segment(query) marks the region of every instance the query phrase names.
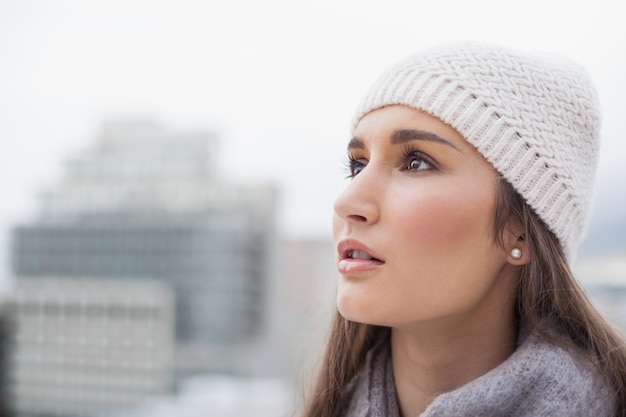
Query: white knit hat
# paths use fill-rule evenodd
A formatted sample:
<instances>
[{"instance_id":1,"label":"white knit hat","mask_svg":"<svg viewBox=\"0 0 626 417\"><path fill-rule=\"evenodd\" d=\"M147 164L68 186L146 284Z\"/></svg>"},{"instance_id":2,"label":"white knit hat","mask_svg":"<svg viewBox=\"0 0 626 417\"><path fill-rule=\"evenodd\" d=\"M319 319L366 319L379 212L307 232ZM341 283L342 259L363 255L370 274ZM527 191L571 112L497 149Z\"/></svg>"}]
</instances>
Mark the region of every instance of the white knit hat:
<instances>
[{"instance_id":1,"label":"white knit hat","mask_svg":"<svg viewBox=\"0 0 626 417\"><path fill-rule=\"evenodd\" d=\"M566 255L571 259L582 238L588 218L599 148L599 108L595 90L586 72L576 64L552 55L526 54L490 45L471 43L445 45L413 55L391 68L377 81L359 106L354 119L354 127L365 114L381 107L396 104L404 105L427 112L453 127L486 158L507 181L518 191L558 238Z\"/></svg>"}]
</instances>

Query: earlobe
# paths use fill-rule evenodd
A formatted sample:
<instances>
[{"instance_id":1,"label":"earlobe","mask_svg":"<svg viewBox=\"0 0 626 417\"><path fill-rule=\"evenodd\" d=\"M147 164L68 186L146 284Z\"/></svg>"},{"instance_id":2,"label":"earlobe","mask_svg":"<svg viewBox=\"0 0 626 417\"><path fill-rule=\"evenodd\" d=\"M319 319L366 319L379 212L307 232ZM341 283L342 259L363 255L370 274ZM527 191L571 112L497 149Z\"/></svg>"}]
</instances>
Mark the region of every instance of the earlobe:
<instances>
[{"instance_id":1,"label":"earlobe","mask_svg":"<svg viewBox=\"0 0 626 417\"><path fill-rule=\"evenodd\" d=\"M523 235L518 237L517 241L512 244L508 254L508 262L514 265L520 265L527 264L530 260L531 256L529 247L526 240Z\"/></svg>"}]
</instances>

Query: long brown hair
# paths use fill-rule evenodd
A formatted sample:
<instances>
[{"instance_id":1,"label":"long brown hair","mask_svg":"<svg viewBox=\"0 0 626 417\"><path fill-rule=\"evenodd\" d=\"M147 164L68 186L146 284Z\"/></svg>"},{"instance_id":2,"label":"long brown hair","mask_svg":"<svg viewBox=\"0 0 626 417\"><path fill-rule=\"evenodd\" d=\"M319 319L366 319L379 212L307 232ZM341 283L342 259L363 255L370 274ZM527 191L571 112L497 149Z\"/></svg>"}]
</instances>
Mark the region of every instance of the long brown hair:
<instances>
[{"instance_id":1,"label":"long brown hair","mask_svg":"<svg viewBox=\"0 0 626 417\"><path fill-rule=\"evenodd\" d=\"M615 417L626 417L626 347L623 339L592 305L575 279L557 238L506 180L500 179L497 191L494 227L496 240L502 244L504 233L512 223L519 225L532 253L532 260L521 268L517 296L516 313L519 321L548 339L579 354L595 366L605 379L614 396L616 404ZM335 311L325 352L311 394L307 400L302 417L333 417L336 413L345 387L363 366L367 352L381 337L387 337L388 328L348 321Z\"/></svg>"}]
</instances>

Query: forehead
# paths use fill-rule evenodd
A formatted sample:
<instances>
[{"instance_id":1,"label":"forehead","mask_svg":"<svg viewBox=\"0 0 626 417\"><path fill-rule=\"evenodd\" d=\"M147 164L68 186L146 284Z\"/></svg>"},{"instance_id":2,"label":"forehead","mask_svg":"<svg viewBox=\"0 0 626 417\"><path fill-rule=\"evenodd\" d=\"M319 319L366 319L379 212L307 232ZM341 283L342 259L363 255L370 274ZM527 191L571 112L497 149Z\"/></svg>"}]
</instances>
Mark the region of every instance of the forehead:
<instances>
[{"instance_id":1,"label":"forehead","mask_svg":"<svg viewBox=\"0 0 626 417\"><path fill-rule=\"evenodd\" d=\"M419 110L400 105L381 107L367 114L360 119L354 130L354 137L366 143L381 137L388 137L392 136L394 132L403 129L409 129L418 130L431 133L444 139L452 143L460 149L468 147L473 148L454 128L446 124L436 117Z\"/></svg>"}]
</instances>

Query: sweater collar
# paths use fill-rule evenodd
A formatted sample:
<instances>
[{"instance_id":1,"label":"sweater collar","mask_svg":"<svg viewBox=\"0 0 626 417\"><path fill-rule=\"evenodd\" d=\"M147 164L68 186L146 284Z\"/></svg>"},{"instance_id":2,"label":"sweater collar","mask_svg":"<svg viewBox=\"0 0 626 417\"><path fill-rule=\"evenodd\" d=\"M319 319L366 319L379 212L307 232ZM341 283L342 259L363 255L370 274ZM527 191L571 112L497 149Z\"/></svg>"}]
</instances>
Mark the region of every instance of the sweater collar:
<instances>
[{"instance_id":1,"label":"sweater collar","mask_svg":"<svg viewBox=\"0 0 626 417\"><path fill-rule=\"evenodd\" d=\"M420 417L466 416L470 417L495 417L566 416L570 417L611 416L613 411L611 398L607 386L591 364L578 355L548 341L535 333L520 335L518 348L508 359L484 375L455 390L437 396ZM388 337L373 348L368 354L365 367L349 385L344 396L345 402L337 415L351 417L400 417L397 401L389 342Z\"/></svg>"}]
</instances>

